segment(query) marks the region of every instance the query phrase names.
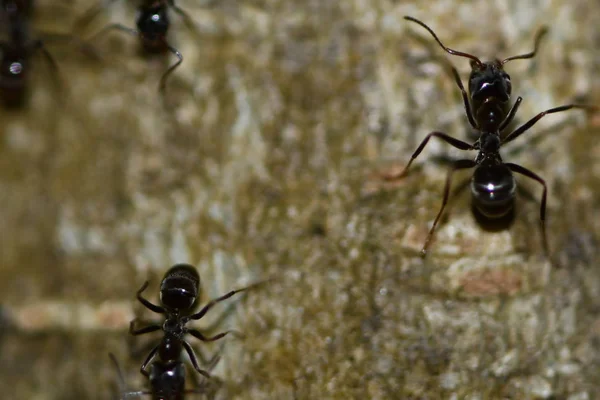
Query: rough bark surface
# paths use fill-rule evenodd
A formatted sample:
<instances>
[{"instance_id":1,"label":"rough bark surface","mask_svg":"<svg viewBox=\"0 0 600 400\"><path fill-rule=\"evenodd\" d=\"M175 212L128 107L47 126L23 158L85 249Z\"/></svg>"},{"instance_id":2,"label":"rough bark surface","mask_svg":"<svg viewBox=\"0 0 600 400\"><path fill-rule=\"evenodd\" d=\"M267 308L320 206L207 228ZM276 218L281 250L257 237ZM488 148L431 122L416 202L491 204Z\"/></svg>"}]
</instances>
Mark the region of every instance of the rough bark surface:
<instances>
[{"instance_id":1,"label":"rough bark surface","mask_svg":"<svg viewBox=\"0 0 600 400\"><path fill-rule=\"evenodd\" d=\"M502 58L532 50L534 32L545 23L551 28L536 59L508 63L515 97L524 96L515 126L545 109L575 101L600 104L600 4L597 0L476 2L426 1L224 0L205 5L183 0L177 2L197 24L194 32L173 12L170 41L186 58L168 81L166 96L158 96L158 80L174 56L143 57L136 38L114 32L93 40L99 61L64 43L46 42L61 70L57 78L38 53L30 82L29 106L21 111L0 110L0 394L12 399L105 399L113 397L118 379L107 353L115 353L130 388L145 388L139 367L159 333L133 338L126 332L131 318L156 319L135 301L135 291L149 279L148 298L157 303L160 278L173 263L194 263L202 277L202 302L256 281L272 278L273 282L221 305L193 326L211 333L232 328L244 334L212 344L189 341L207 356L222 350L222 358L213 373L222 382L217 399L600 399L600 278L598 245L600 226L600 118L577 110L549 116L501 152L505 160L526 166L544 178L549 186L548 230L551 253L563 267L552 267L542 252L539 224L540 185L522 178L514 221L499 230L476 221L467 190L457 190L471 175L457 173L453 198L425 260L418 253L439 207L449 159L475 157L432 140L405 179L391 184L381 176L400 169L427 133L436 129L472 142L458 89L444 65L450 60L467 83L469 60L448 56L422 28L401 18L409 14L429 24L446 45L485 58ZM39 0L33 26L34 32L67 31L91 2ZM134 27L135 8L123 0L108 6L84 32L86 38L111 21Z\"/></svg>"}]
</instances>

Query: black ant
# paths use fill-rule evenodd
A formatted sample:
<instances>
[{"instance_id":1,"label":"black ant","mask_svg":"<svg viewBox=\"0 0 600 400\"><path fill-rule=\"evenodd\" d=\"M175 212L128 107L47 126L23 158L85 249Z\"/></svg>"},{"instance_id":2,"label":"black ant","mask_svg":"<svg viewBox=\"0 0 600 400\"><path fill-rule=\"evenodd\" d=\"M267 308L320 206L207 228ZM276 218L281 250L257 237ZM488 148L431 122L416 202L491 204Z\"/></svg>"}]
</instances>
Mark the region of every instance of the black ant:
<instances>
[{"instance_id":1,"label":"black ant","mask_svg":"<svg viewBox=\"0 0 600 400\"><path fill-rule=\"evenodd\" d=\"M131 321L129 332L133 335L139 335L162 330L164 335L159 344L152 349L140 368L140 372L150 380L153 393L160 393L167 398L176 398L173 393L180 393L184 385L185 371L183 364L180 360L182 350L186 351L195 370L206 378L210 378L210 374L199 367L194 351L188 342L183 339L186 334L190 334L201 341L210 342L221 339L232 331L226 331L211 337L206 337L199 330L187 328L186 324L191 320L199 320L215 305L239 293L255 287L263 283L261 282L230 292L207 303L199 312L192 314L200 294L200 276L193 266L186 264L177 264L170 268L163 277L160 286L160 300L161 306L154 305L142 297L142 293L148 286L147 280L137 292L137 299L147 308L156 313L166 315L163 325L155 324L139 329L134 329L135 320ZM156 355L159 359L152 364L150 372L147 371L147 366ZM211 360L209 364L215 362Z\"/></svg>"},{"instance_id":2,"label":"black ant","mask_svg":"<svg viewBox=\"0 0 600 400\"><path fill-rule=\"evenodd\" d=\"M19 107L24 104L26 97L26 83L30 57L35 51L40 50L46 59L52 70L53 76L57 77L58 67L53 58L43 45L42 40L30 40L29 35L28 17L31 7L30 1L22 0L0 0L0 20L6 27L8 40L0 43L0 96L5 107Z\"/></svg>"},{"instance_id":3,"label":"black ant","mask_svg":"<svg viewBox=\"0 0 600 400\"><path fill-rule=\"evenodd\" d=\"M136 20L136 25L137 29L130 28L118 23L109 24L94 36L94 38L99 36L111 30L116 30L136 36L140 39L141 46L145 52L150 54L163 53L169 51L179 59L165 71L160 80L159 89L162 93L165 89L167 77L183 62L183 56L178 50L167 42L167 35L170 25L168 10L170 8L183 18L185 22L188 26L193 26L191 19L183 10L176 5L174 0L143 0L138 8L138 14ZM88 24L105 6L105 3L98 6L88 11L76 24L76 29L79 29ZM109 4L116 0L109 0Z\"/></svg>"},{"instance_id":4,"label":"black ant","mask_svg":"<svg viewBox=\"0 0 600 400\"><path fill-rule=\"evenodd\" d=\"M573 109L597 110L599 108L589 105L571 104L549 109L540 113L507 135L501 136L502 131L511 123L522 101L520 95L510 109L511 84L510 77L503 69L504 64L512 60L533 58L537 52L541 39L547 32L546 26L539 30L535 36L534 50L532 52L507 58L501 61L497 59L485 63L473 55L448 48L438 38L431 28L422 22L410 16L404 16L406 20L414 22L426 29L447 53L471 59L471 70L469 81L469 95L467 95L456 68L452 66L453 76L462 94L465 109L470 125L479 132L479 137L472 145L441 132L434 131L428 134L414 152L404 169L397 176L386 176L387 180L405 177L411 164L418 156L432 137L436 137L461 150L479 150L475 159L464 159L455 161L446 178L442 205L426 238L421 254L425 257L428 246L448 200L452 175L456 170L475 168L470 185L474 207L487 219L499 219L510 213L513 209L516 192L516 183L513 173L521 174L538 182L543 186L543 191L540 209L540 218L544 250L548 256L548 249L545 222L547 190L546 182L535 173L517 164L503 162L499 152L501 146L514 140L528 130L545 115Z\"/></svg>"},{"instance_id":5,"label":"black ant","mask_svg":"<svg viewBox=\"0 0 600 400\"><path fill-rule=\"evenodd\" d=\"M181 360L169 362L155 361L152 365L149 377L150 385L150 390L136 390L132 391L127 389L124 377L114 355L109 352L109 356L117 372L119 381L119 398L123 399L145 395L152 395L153 400L183 400L185 394L206 394L210 386L205 382L195 389L185 389L185 365ZM215 361L211 361L210 367L211 371L217 363L219 357L215 356Z\"/></svg>"}]
</instances>

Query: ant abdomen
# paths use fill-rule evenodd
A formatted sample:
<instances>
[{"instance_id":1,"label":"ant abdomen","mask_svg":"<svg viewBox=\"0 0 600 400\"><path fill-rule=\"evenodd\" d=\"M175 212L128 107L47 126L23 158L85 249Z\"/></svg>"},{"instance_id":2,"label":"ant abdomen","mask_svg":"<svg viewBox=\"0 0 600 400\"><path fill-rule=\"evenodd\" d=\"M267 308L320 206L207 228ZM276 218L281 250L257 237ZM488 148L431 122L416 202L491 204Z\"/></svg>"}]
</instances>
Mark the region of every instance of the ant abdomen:
<instances>
[{"instance_id":1,"label":"ant abdomen","mask_svg":"<svg viewBox=\"0 0 600 400\"><path fill-rule=\"evenodd\" d=\"M168 362L154 362L151 367L149 378L152 392L156 394L173 394L175 393L183 395L185 388L185 367L182 361L172 361Z\"/></svg>"},{"instance_id":2,"label":"ant abdomen","mask_svg":"<svg viewBox=\"0 0 600 400\"><path fill-rule=\"evenodd\" d=\"M471 182L471 188L473 203L476 209L484 216L491 219L497 219L506 216L513 208L516 190L516 182L510 169L504 164L496 165L482 165L475 169Z\"/></svg>"},{"instance_id":3,"label":"ant abdomen","mask_svg":"<svg viewBox=\"0 0 600 400\"><path fill-rule=\"evenodd\" d=\"M160 302L167 308L173 310L180 310L184 311L193 309L198 297L200 280L199 274L194 267L188 264L177 264L167 271L161 282L160 291Z\"/></svg>"}]
</instances>

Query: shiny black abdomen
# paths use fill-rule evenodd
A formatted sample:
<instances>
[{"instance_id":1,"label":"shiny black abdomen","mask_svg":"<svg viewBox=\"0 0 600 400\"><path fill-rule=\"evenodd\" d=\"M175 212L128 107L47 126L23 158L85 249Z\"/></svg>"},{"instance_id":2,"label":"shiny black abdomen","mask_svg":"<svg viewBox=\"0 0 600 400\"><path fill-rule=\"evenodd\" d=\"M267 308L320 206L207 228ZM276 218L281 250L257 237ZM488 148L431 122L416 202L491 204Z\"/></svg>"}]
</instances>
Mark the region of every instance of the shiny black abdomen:
<instances>
[{"instance_id":1,"label":"shiny black abdomen","mask_svg":"<svg viewBox=\"0 0 600 400\"><path fill-rule=\"evenodd\" d=\"M473 203L479 212L486 217L491 219L500 218L509 213L513 208L516 190L516 182L510 169L505 164L489 165L483 164L476 169L471 180L471 188Z\"/></svg>"},{"instance_id":2,"label":"shiny black abdomen","mask_svg":"<svg viewBox=\"0 0 600 400\"><path fill-rule=\"evenodd\" d=\"M156 361L151 366L150 377L149 375L152 392L152 396L153 400L181 400L184 398L185 384L185 367L182 361L166 362Z\"/></svg>"}]
</instances>

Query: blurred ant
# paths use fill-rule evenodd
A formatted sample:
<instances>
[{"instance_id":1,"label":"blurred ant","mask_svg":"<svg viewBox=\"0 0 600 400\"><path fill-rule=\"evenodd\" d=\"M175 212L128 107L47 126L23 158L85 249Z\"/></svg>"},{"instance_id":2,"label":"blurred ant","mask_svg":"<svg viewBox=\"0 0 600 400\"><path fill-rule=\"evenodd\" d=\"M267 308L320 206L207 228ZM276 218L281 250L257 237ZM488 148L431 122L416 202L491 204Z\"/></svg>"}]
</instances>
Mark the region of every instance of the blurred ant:
<instances>
[{"instance_id":1,"label":"blurred ant","mask_svg":"<svg viewBox=\"0 0 600 400\"><path fill-rule=\"evenodd\" d=\"M52 70L52 74L56 77L58 73L58 67L53 58L43 45L42 40L30 40L29 34L28 16L31 10L31 1L23 0L0 0L0 23L7 28L7 40L0 43L0 96L4 105L10 108L20 107L25 103L26 95L26 82L29 69L29 57L39 49L46 59Z\"/></svg>"},{"instance_id":2,"label":"blurred ant","mask_svg":"<svg viewBox=\"0 0 600 400\"><path fill-rule=\"evenodd\" d=\"M175 4L175 0L143 0L138 7L138 14L136 20L137 29L130 28L118 23L109 24L99 32L92 37L95 38L111 30L116 30L136 36L140 39L141 45L144 51L150 54L163 53L169 51L179 59L165 71L160 80L159 89L162 93L165 89L167 77L183 62L183 57L181 53L167 42L167 35L170 25L168 10L170 8L183 18L187 26L194 26L191 18L179 7ZM87 25L106 5L114 2L116 0L108 0L108 1L93 8L84 14L76 24L76 31Z\"/></svg>"},{"instance_id":3,"label":"blurred ant","mask_svg":"<svg viewBox=\"0 0 600 400\"><path fill-rule=\"evenodd\" d=\"M446 178L442 205L428 234L421 252L422 256L426 255L427 249L448 200L452 174L457 170L475 168L470 186L474 207L485 217L492 220L501 218L510 213L513 209L516 192L516 183L513 173L518 173L536 181L543 186L543 191L540 209L540 218L544 250L549 256L545 223L547 189L546 182L535 173L517 164L503 162L499 152L501 146L514 140L528 130L545 115L575 109L599 110L596 106L576 104L571 104L549 109L540 113L507 135L501 136L502 131L511 123L522 101L522 97L518 97L510 109L509 104L512 89L510 77L503 69L504 64L512 60L533 58L537 52L541 39L547 32L546 26L539 30L535 36L534 50L532 52L507 58L501 61L497 59L485 63L473 55L448 48L438 38L431 28L422 22L407 15L404 19L414 22L426 29L447 53L471 59L471 71L469 79L469 95L467 95L456 68L452 66L453 76L462 94L465 110L470 124L479 134L479 138L472 145L441 132L434 131L428 134L414 152L404 169L398 175L387 175L385 179L398 179L407 175L410 166L422 151L432 137L439 138L452 146L461 150L479 150L475 159L455 160Z\"/></svg>"},{"instance_id":4,"label":"blurred ant","mask_svg":"<svg viewBox=\"0 0 600 400\"><path fill-rule=\"evenodd\" d=\"M186 351L195 370L206 378L211 378L210 374L199 367L194 351L190 345L183 337L188 333L204 342L211 342L220 339L233 331L226 331L211 337L206 337L199 330L187 328L186 324L191 320L199 320L215 305L237 294L255 287L265 282L260 282L241 289L231 291L224 295L210 301L199 312L192 314L200 294L200 279L197 271L193 266L186 264L177 264L168 270L161 281L160 290L160 307L151 303L142 296L142 292L149 286L147 280L137 293L137 299L147 308L156 313L166 315L163 325L155 324L139 329L134 329L135 320L131 320L129 332L133 335L139 335L162 330L164 335L159 344L152 349L140 368L140 372L150 380L153 393L159 393L167 398L177 398L174 393L180 393L184 386L185 372L184 366L180 359L182 350ZM157 354L159 359L152 364L150 372L146 371L148 364ZM213 357L209 364L215 362Z\"/></svg>"},{"instance_id":5,"label":"blurred ant","mask_svg":"<svg viewBox=\"0 0 600 400\"><path fill-rule=\"evenodd\" d=\"M151 388L149 391L141 390L136 390L132 391L127 389L124 377L114 355L109 352L109 357L114 365L118 375L119 383L119 399L126 399L132 397L138 397L144 395L152 395L153 400L183 400L185 394L207 394L210 388L208 383L204 382L195 389L185 389L185 364L181 361L166 362L156 361L152 364L149 379ZM214 357L215 361L211 361L209 370L212 370L216 365L219 359L218 354Z\"/></svg>"}]
</instances>

